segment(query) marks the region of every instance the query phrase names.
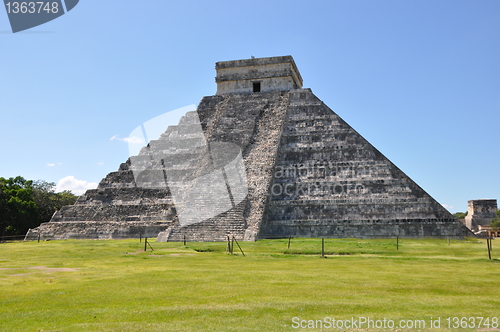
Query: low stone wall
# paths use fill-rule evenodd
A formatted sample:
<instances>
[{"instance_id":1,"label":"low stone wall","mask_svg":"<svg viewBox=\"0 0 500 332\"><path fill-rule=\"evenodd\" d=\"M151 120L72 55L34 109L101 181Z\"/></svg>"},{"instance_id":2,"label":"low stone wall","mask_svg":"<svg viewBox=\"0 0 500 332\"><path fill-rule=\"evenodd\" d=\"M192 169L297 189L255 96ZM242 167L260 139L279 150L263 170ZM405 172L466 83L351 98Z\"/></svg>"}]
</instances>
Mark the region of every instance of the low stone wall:
<instances>
[{"instance_id":1,"label":"low stone wall","mask_svg":"<svg viewBox=\"0 0 500 332\"><path fill-rule=\"evenodd\" d=\"M425 237L450 238L462 239L468 236L475 236L469 230L463 227L458 227L454 219L444 220L356 220L352 221L302 220L295 220L288 222L282 221L271 221L259 235L259 238L282 238L290 236L297 237L306 237L317 238L321 237L332 238L393 238L397 237L406 238L421 238Z\"/></svg>"},{"instance_id":2,"label":"low stone wall","mask_svg":"<svg viewBox=\"0 0 500 332\"><path fill-rule=\"evenodd\" d=\"M83 239L116 239L131 238L148 237L155 238L161 232L169 228L173 223L166 221L162 222L158 221L154 222L112 222L80 221L78 222L52 222L44 223L35 229L30 229L26 235L25 240L36 240L40 237L41 240Z\"/></svg>"}]
</instances>

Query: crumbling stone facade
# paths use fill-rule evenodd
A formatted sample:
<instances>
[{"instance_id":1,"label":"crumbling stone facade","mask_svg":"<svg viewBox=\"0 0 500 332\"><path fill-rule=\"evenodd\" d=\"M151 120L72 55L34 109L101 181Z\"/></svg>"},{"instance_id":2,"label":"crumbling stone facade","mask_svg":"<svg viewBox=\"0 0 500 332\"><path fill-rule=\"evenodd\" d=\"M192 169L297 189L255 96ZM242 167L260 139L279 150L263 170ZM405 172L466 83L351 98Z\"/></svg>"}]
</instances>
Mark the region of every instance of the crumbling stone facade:
<instances>
[{"instance_id":1,"label":"crumbling stone facade","mask_svg":"<svg viewBox=\"0 0 500 332\"><path fill-rule=\"evenodd\" d=\"M249 93L292 90L302 88L302 78L292 57L290 56L280 56L282 57L259 58L219 62L216 63L216 69L217 95L231 94L236 93Z\"/></svg>"},{"instance_id":2,"label":"crumbling stone facade","mask_svg":"<svg viewBox=\"0 0 500 332\"><path fill-rule=\"evenodd\" d=\"M497 204L497 199L480 199L478 200L468 200L468 212L465 218L465 223L467 227L471 230L475 232L479 230L479 226L490 226L492 219L496 218Z\"/></svg>"},{"instance_id":3,"label":"crumbling stone facade","mask_svg":"<svg viewBox=\"0 0 500 332\"><path fill-rule=\"evenodd\" d=\"M208 146L220 142L231 143L240 147L244 163L248 193L243 200L229 209L205 220L184 226L179 221L176 205L168 188L141 188L133 174L134 160L140 159L157 145L168 151L172 137L187 142L192 139L185 130L189 113L175 126L169 127L157 141L150 142L137 157L132 157L115 172L109 174L95 190L89 190L72 206L63 207L50 221L27 234L34 238L38 233L43 238L108 238L154 236L163 241L181 241L185 238L190 241L224 241L230 236L246 240L291 236L312 237L461 237L473 235L470 231L319 99L311 90L302 88L302 79L291 56L217 62L217 95L202 98L196 111ZM179 166L196 169L200 164L190 151L175 151L184 164ZM259 90L254 92L255 83L260 83ZM157 168L165 167L163 159Z\"/></svg>"}]
</instances>

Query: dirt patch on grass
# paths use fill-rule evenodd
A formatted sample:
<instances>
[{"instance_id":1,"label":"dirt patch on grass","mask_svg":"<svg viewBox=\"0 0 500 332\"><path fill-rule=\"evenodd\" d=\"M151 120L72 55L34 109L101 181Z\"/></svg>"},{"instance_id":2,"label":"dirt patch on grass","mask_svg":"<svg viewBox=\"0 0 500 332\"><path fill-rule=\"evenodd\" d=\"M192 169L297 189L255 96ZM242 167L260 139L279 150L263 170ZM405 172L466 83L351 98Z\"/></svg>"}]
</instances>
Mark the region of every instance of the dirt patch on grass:
<instances>
[{"instance_id":1,"label":"dirt patch on grass","mask_svg":"<svg viewBox=\"0 0 500 332\"><path fill-rule=\"evenodd\" d=\"M79 270L75 268L50 268L43 266L34 266L36 267L31 267L28 269L34 269L43 270L49 272L74 272Z\"/></svg>"},{"instance_id":2,"label":"dirt patch on grass","mask_svg":"<svg viewBox=\"0 0 500 332\"><path fill-rule=\"evenodd\" d=\"M142 250L144 249L140 249L134 252L126 252L125 254L129 255L133 255L138 254L146 251ZM149 249L148 251L150 251Z\"/></svg>"},{"instance_id":3,"label":"dirt patch on grass","mask_svg":"<svg viewBox=\"0 0 500 332\"><path fill-rule=\"evenodd\" d=\"M43 272L75 272L79 270L75 268L51 268L44 266L33 266L35 267L15 268L0 268L0 270L23 270L27 269L32 270L39 270ZM27 272L29 273L10 274L10 276L21 276L33 274L35 272Z\"/></svg>"}]
</instances>

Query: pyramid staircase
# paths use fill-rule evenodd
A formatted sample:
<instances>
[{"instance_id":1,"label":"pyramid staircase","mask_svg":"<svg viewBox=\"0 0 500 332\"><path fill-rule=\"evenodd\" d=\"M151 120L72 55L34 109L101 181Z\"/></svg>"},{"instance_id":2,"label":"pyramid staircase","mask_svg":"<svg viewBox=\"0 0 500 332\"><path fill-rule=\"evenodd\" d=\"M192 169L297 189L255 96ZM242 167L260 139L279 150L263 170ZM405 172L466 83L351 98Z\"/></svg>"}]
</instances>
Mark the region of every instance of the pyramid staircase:
<instances>
[{"instance_id":1,"label":"pyramid staircase","mask_svg":"<svg viewBox=\"0 0 500 332\"><path fill-rule=\"evenodd\" d=\"M89 190L79 198L75 205L65 207L55 214L51 221L29 232L28 236L46 238L120 238L145 236L154 237L160 232L159 241L225 241L229 235L239 240L251 240L289 236L320 237L421 237L425 236L446 237L460 237L473 235L469 230L312 93L311 89L297 89L288 91L231 94L203 97L196 112L186 114L177 125L168 127L158 140L151 141L140 153L121 165L118 171L108 174L95 190ZM195 192L192 185L174 187L173 182L185 183L219 169L220 165L211 164L208 149L218 141L238 146L241 150L247 178L248 194L244 200L225 209L215 198L200 202L194 209L213 211L191 223L182 222L180 210L194 207L184 205L172 192ZM200 195L207 198L212 190L207 186L199 188ZM174 158L151 158L155 153ZM193 118L202 131L194 130ZM136 176L141 169L150 171Z\"/></svg>"}]
</instances>

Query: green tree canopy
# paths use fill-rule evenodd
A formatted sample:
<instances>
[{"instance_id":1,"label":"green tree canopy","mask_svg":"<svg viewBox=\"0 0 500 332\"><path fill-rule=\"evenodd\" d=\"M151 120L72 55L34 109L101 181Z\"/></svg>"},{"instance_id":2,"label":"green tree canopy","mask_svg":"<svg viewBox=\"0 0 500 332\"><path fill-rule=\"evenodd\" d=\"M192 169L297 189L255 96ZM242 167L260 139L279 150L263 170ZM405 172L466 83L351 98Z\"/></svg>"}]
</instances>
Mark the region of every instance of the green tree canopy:
<instances>
[{"instance_id":1,"label":"green tree canopy","mask_svg":"<svg viewBox=\"0 0 500 332\"><path fill-rule=\"evenodd\" d=\"M27 180L22 177L18 176L19 177L6 179L0 177L0 235L21 235L26 233L29 228L34 228L40 225L40 223L49 221L55 212L65 205L70 205L75 203L77 196L68 191L64 191L59 193L55 193L55 183L40 180L36 181Z\"/></svg>"},{"instance_id":2,"label":"green tree canopy","mask_svg":"<svg viewBox=\"0 0 500 332\"><path fill-rule=\"evenodd\" d=\"M32 181L26 180L22 177L18 176L19 177L7 179L0 177L0 233L3 235L17 235L25 233L30 228L40 225L39 210L33 198L33 194Z\"/></svg>"},{"instance_id":3,"label":"green tree canopy","mask_svg":"<svg viewBox=\"0 0 500 332\"><path fill-rule=\"evenodd\" d=\"M57 193L55 192L56 184L52 182L48 182L41 180L37 180L39 181L34 181L32 185L33 189L33 197L39 209L40 217L43 222L51 221L50 220L54 213L59 210L66 205L71 205L75 203L78 197L69 191L67 190Z\"/></svg>"},{"instance_id":4,"label":"green tree canopy","mask_svg":"<svg viewBox=\"0 0 500 332\"><path fill-rule=\"evenodd\" d=\"M457 212L452 215L458 219L464 219L467 215L468 212Z\"/></svg>"},{"instance_id":5,"label":"green tree canopy","mask_svg":"<svg viewBox=\"0 0 500 332\"><path fill-rule=\"evenodd\" d=\"M33 197L35 202L39 208L39 214L42 221L48 221L52 216L55 210L54 210L52 202L52 198L55 193L55 183L51 183L40 180L38 181L34 181L32 185L33 191Z\"/></svg>"},{"instance_id":6,"label":"green tree canopy","mask_svg":"<svg viewBox=\"0 0 500 332\"><path fill-rule=\"evenodd\" d=\"M492 228L492 230L500 230L500 210L497 210L496 213L497 213L497 217L493 219L490 225Z\"/></svg>"}]
</instances>

